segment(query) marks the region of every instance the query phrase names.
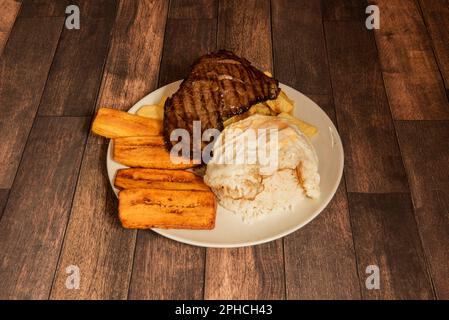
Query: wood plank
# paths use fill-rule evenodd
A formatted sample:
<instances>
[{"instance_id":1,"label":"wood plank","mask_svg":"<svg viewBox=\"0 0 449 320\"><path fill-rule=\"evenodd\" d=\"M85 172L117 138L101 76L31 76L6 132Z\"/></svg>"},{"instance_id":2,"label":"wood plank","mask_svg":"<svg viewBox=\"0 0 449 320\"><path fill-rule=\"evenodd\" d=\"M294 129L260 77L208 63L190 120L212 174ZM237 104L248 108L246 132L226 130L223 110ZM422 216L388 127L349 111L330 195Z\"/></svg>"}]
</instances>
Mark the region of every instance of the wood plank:
<instances>
[{"instance_id":1,"label":"wood plank","mask_svg":"<svg viewBox=\"0 0 449 320\"><path fill-rule=\"evenodd\" d=\"M163 237L151 231L139 231L137 239L134 263L129 294L129 299L173 299L194 300L202 299L203 295L204 277L204 249L183 244Z\"/></svg>"},{"instance_id":2,"label":"wood plank","mask_svg":"<svg viewBox=\"0 0 449 320\"><path fill-rule=\"evenodd\" d=\"M2 288L0 295L1 299L48 299L69 214L89 124L89 118L51 118L37 118L32 130L2 218L0 224L0 281Z\"/></svg>"},{"instance_id":3,"label":"wood plank","mask_svg":"<svg viewBox=\"0 0 449 320\"><path fill-rule=\"evenodd\" d=\"M449 119L449 102L446 96L443 81L435 59L430 40L417 2L413 0L370 0L369 2L379 6L382 17L381 28L375 31L382 71L388 98L394 119L401 120L416 120Z\"/></svg>"},{"instance_id":4,"label":"wood plank","mask_svg":"<svg viewBox=\"0 0 449 320\"><path fill-rule=\"evenodd\" d=\"M351 229L344 180L340 186L334 198L325 210L312 222L300 230L288 236L284 240L287 299L360 299L360 288Z\"/></svg>"},{"instance_id":5,"label":"wood plank","mask_svg":"<svg viewBox=\"0 0 449 320\"><path fill-rule=\"evenodd\" d=\"M324 21L352 21L350 20L363 21L366 17L365 12L367 5L366 0L326 0L322 2L323 18Z\"/></svg>"},{"instance_id":6,"label":"wood plank","mask_svg":"<svg viewBox=\"0 0 449 320\"><path fill-rule=\"evenodd\" d=\"M282 240L277 240L269 243L252 247L229 249L207 249L206 262L205 290L204 295L206 299L285 299L284 262ZM218 42L219 48L229 49L251 61L255 65L264 70L272 70L272 55L270 17L270 1L254 1L221 1L219 8Z\"/></svg>"},{"instance_id":7,"label":"wood plank","mask_svg":"<svg viewBox=\"0 0 449 320\"><path fill-rule=\"evenodd\" d=\"M449 90L449 33L446 31L449 30L449 0L425 0L427 1L420 0L419 3L423 14L424 20L431 39L436 56L440 71L445 82L445 88Z\"/></svg>"},{"instance_id":8,"label":"wood plank","mask_svg":"<svg viewBox=\"0 0 449 320\"><path fill-rule=\"evenodd\" d=\"M121 0L119 4L116 21L110 47L108 60L105 67L100 98L97 108L102 107L109 107L123 110L127 110L144 96L156 88L161 57L167 11L167 1L148 0L129 3L125 0Z\"/></svg>"},{"instance_id":9,"label":"wood plank","mask_svg":"<svg viewBox=\"0 0 449 320\"><path fill-rule=\"evenodd\" d=\"M160 86L185 78L188 73L193 62L202 55L214 50L216 46L216 38L217 18L213 19L195 19L193 24L191 19L174 19L170 18L167 26L165 35L166 39L173 39L173 41L166 40L164 44L164 53L161 64L160 82ZM189 37L189 42L179 40Z\"/></svg>"},{"instance_id":10,"label":"wood plank","mask_svg":"<svg viewBox=\"0 0 449 320\"><path fill-rule=\"evenodd\" d=\"M66 8L69 4L69 0L22 0L22 6L20 14L23 17L65 17L65 12Z\"/></svg>"},{"instance_id":11,"label":"wood plank","mask_svg":"<svg viewBox=\"0 0 449 320\"><path fill-rule=\"evenodd\" d=\"M125 230L120 227L117 212L117 202L109 184L105 167L106 147L107 140L90 135L77 188L70 220L51 296L52 299L125 299L128 295L136 236L136 232L132 230ZM168 7L163 1L120 1L103 83L103 87L98 105L104 104L122 109L126 109L147 92L155 89L162 47L162 41ZM65 288L65 280L67 276L64 269L71 264L76 264L81 268L82 276L80 290L72 291Z\"/></svg>"},{"instance_id":12,"label":"wood plank","mask_svg":"<svg viewBox=\"0 0 449 320\"><path fill-rule=\"evenodd\" d=\"M129 295L129 299L203 299L204 275L204 263L205 249L191 246L172 241L149 231L139 231L138 233L132 278ZM159 84L160 86L185 77L193 61L202 54L215 50L216 42L216 31L217 19L214 1L203 0L194 5L189 1L171 1L169 10L170 14L167 23ZM205 16L213 18L204 19L198 19ZM178 19L180 14L183 19ZM185 41L188 37L189 41Z\"/></svg>"},{"instance_id":13,"label":"wood plank","mask_svg":"<svg viewBox=\"0 0 449 320\"><path fill-rule=\"evenodd\" d=\"M117 217L117 199L110 186L105 166L107 151L107 145L89 142L86 148L72 210L56 275L51 294L51 299L127 299L129 277L131 273L136 233L122 228ZM79 266L82 276L79 290L68 290L65 285L67 275L65 269L71 265Z\"/></svg>"},{"instance_id":14,"label":"wood plank","mask_svg":"<svg viewBox=\"0 0 449 320\"><path fill-rule=\"evenodd\" d=\"M169 17L171 19L216 19L217 15L218 4L218 0L172 0L170 4ZM182 31L181 29L178 31Z\"/></svg>"},{"instance_id":15,"label":"wood plank","mask_svg":"<svg viewBox=\"0 0 449 320\"><path fill-rule=\"evenodd\" d=\"M348 192L371 192L375 193L392 192L408 192L408 185L396 139L394 128L382 80L382 76L377 58L377 52L372 32L368 31L363 23L356 21L333 21L325 23L325 30L331 75L331 79L339 130L344 144L345 152L346 179Z\"/></svg>"},{"instance_id":16,"label":"wood plank","mask_svg":"<svg viewBox=\"0 0 449 320\"><path fill-rule=\"evenodd\" d=\"M411 199L409 193L384 194L364 194L350 193L348 197L353 231L362 291L363 299L433 299L432 285L427 270L422 248L413 214ZM375 265L379 267L380 283L380 289L367 290L365 281L371 273L367 274L365 269L370 265Z\"/></svg>"},{"instance_id":17,"label":"wood plank","mask_svg":"<svg viewBox=\"0 0 449 320\"><path fill-rule=\"evenodd\" d=\"M258 1L256 0L245 1L231 0L229 1L220 1L219 8L218 43L218 48L231 50L237 54L246 58L257 67L263 70L272 70L272 55L271 34L270 5L269 1L265 0Z\"/></svg>"},{"instance_id":18,"label":"wood plank","mask_svg":"<svg viewBox=\"0 0 449 320\"><path fill-rule=\"evenodd\" d=\"M2 13L0 17L0 56L9 36L10 32L12 28L21 5L21 3L13 0L0 0L0 12Z\"/></svg>"},{"instance_id":19,"label":"wood plank","mask_svg":"<svg viewBox=\"0 0 449 320\"><path fill-rule=\"evenodd\" d=\"M415 210L415 214L426 255L430 264L431 273L438 299L449 299L449 280L447 272L447 267L449 259L449 221L448 217L449 209L449 196L447 192L449 185L449 175L447 169L449 161L449 121L434 121L430 122L412 121L399 121L396 125L400 145L409 179Z\"/></svg>"},{"instance_id":20,"label":"wood plank","mask_svg":"<svg viewBox=\"0 0 449 320\"><path fill-rule=\"evenodd\" d=\"M116 0L102 0L100 1L78 1L82 22L79 30L71 30L64 28L61 37L49 75L39 110L39 115L57 115L82 116L91 115L95 107L95 102L101 82L103 68L107 55L110 37L116 13Z\"/></svg>"},{"instance_id":21,"label":"wood plank","mask_svg":"<svg viewBox=\"0 0 449 320\"><path fill-rule=\"evenodd\" d=\"M360 298L360 290L358 277L345 188L343 180L341 185L332 201L325 211L315 220L303 229L288 236L284 240L286 284L287 299L355 299ZM272 1L273 17L273 38L275 62L275 76L281 81L296 88L305 93L322 107L335 123L335 112L331 94L330 80L322 19L321 1L295 1L278 0ZM298 27L296 32L290 32L292 24ZM292 16L291 12L297 13Z\"/></svg>"},{"instance_id":22,"label":"wood plank","mask_svg":"<svg viewBox=\"0 0 449 320\"><path fill-rule=\"evenodd\" d=\"M24 146L36 113L47 76L63 24L63 18L23 18L19 17L16 22L0 60L0 114L0 135L4 140L0 157L0 188L10 188L16 172Z\"/></svg>"},{"instance_id":23,"label":"wood plank","mask_svg":"<svg viewBox=\"0 0 449 320\"><path fill-rule=\"evenodd\" d=\"M2 216L2 215L8 199L9 191L8 189L0 189L0 220Z\"/></svg>"},{"instance_id":24,"label":"wood plank","mask_svg":"<svg viewBox=\"0 0 449 320\"><path fill-rule=\"evenodd\" d=\"M283 263L279 260L283 257L283 249L282 240L278 240L252 247L225 249L208 248L206 259L205 299L243 299L258 300L283 299L285 295Z\"/></svg>"},{"instance_id":25,"label":"wood plank","mask_svg":"<svg viewBox=\"0 0 449 320\"><path fill-rule=\"evenodd\" d=\"M330 81L326 54L321 12L321 0L306 1L284 0L272 1L272 22L273 34L274 68L276 78L280 81L297 89L306 94L331 94ZM296 32L290 32L293 25L295 28Z\"/></svg>"}]
</instances>

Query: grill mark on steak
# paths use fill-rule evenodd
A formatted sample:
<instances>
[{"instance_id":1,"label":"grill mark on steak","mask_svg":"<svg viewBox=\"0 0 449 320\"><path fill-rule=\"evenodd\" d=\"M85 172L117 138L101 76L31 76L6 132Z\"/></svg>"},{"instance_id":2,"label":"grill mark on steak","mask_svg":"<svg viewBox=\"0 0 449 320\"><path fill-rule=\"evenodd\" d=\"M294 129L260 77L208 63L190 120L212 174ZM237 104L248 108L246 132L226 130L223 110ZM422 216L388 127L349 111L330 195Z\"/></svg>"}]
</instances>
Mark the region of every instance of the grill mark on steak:
<instances>
[{"instance_id":1,"label":"grill mark on steak","mask_svg":"<svg viewBox=\"0 0 449 320\"><path fill-rule=\"evenodd\" d=\"M187 129L192 139L193 133L193 121L201 121L201 127L202 133L209 128L223 129L223 119L246 112L253 104L276 98L279 93L278 81L265 75L264 73L252 66L248 60L239 57L228 51L221 50L201 57L194 63L188 76L181 84L177 92L170 98L166 100L164 110L164 140L169 151L178 141L170 142L170 133L177 128ZM208 143L204 142L203 147Z\"/></svg>"}]
</instances>

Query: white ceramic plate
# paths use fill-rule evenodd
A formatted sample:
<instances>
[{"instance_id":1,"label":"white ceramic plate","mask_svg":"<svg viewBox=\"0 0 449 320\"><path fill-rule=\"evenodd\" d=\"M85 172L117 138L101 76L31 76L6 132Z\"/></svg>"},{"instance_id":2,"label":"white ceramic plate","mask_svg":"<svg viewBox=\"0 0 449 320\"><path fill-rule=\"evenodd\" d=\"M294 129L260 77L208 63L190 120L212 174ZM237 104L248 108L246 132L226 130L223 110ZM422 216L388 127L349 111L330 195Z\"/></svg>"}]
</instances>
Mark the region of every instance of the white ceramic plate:
<instances>
[{"instance_id":1,"label":"white ceramic plate","mask_svg":"<svg viewBox=\"0 0 449 320\"><path fill-rule=\"evenodd\" d=\"M152 230L168 238L192 245L208 247L241 247L265 243L285 236L301 228L317 216L328 204L338 188L343 171L344 157L342 145L339 135L333 123L321 108L306 96L296 90L280 83L281 88L295 103L294 115L318 127L319 133L311 139L319 159L319 171L321 178L321 197L316 200L308 199L298 205L293 213L273 212L273 214L251 224L243 222L240 216L218 206L215 228L211 230L169 230L153 228ZM161 88L147 95L133 106L128 112L135 113L142 105L151 104L157 104L163 96L171 96L178 88L181 81L177 81ZM117 195L118 190L114 188L113 181L118 169L126 167L112 160L112 139L109 144L107 160L107 169L111 185Z\"/></svg>"}]
</instances>

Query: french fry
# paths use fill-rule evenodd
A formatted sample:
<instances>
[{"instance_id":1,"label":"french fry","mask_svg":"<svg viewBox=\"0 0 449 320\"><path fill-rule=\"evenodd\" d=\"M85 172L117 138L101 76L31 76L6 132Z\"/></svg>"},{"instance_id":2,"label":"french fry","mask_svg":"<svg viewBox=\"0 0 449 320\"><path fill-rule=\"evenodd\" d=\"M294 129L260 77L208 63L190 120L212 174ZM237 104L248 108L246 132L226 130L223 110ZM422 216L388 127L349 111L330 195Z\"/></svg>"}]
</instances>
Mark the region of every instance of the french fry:
<instances>
[{"instance_id":1,"label":"french fry","mask_svg":"<svg viewBox=\"0 0 449 320\"><path fill-rule=\"evenodd\" d=\"M163 96L160 101L158 105L164 109L165 103L168 98L167 96Z\"/></svg>"},{"instance_id":2,"label":"french fry","mask_svg":"<svg viewBox=\"0 0 449 320\"><path fill-rule=\"evenodd\" d=\"M250 116L255 114L268 115L278 115L272 111L266 104L262 102L263 103L258 103L254 105L246 112L239 115L236 115L224 121L223 125L226 127L230 125L231 124L244 119Z\"/></svg>"},{"instance_id":3,"label":"french fry","mask_svg":"<svg viewBox=\"0 0 449 320\"><path fill-rule=\"evenodd\" d=\"M118 110L109 108L100 108L92 125L92 132L101 136L108 138L131 137L160 135L162 130L162 122L157 120L143 117Z\"/></svg>"},{"instance_id":4,"label":"french fry","mask_svg":"<svg viewBox=\"0 0 449 320\"><path fill-rule=\"evenodd\" d=\"M197 190L210 191L209 187L204 182L202 178L189 171L181 170L146 169L134 168L127 169L122 169L118 171L113 184L119 189L146 189L151 188L155 189L186 190Z\"/></svg>"},{"instance_id":5,"label":"french fry","mask_svg":"<svg viewBox=\"0 0 449 320\"><path fill-rule=\"evenodd\" d=\"M303 121L287 113L281 113L277 116L288 120L300 129L306 136L311 137L315 135L318 131L318 129L314 126Z\"/></svg>"},{"instance_id":6,"label":"french fry","mask_svg":"<svg viewBox=\"0 0 449 320\"><path fill-rule=\"evenodd\" d=\"M278 96L275 100L267 100L266 103L276 114L283 113L288 113L292 111L294 107L294 101L290 100L286 94L281 90L281 91Z\"/></svg>"},{"instance_id":7,"label":"french fry","mask_svg":"<svg viewBox=\"0 0 449 320\"><path fill-rule=\"evenodd\" d=\"M216 202L214 194L210 191L175 190L153 189L129 189L120 191L119 196L119 218L124 228L139 229L157 228L184 229L201 229L208 230L213 229L215 225L216 207Z\"/></svg>"},{"instance_id":8,"label":"french fry","mask_svg":"<svg viewBox=\"0 0 449 320\"><path fill-rule=\"evenodd\" d=\"M268 115L272 115L271 112L270 108L264 103L258 103L254 105L248 110L248 112L250 115L255 114Z\"/></svg>"},{"instance_id":9,"label":"french fry","mask_svg":"<svg viewBox=\"0 0 449 320\"><path fill-rule=\"evenodd\" d=\"M138 110L136 114L140 116L149 118L161 121L163 121L164 113L165 102L168 98L167 96L163 96L158 104L152 105L144 105Z\"/></svg>"},{"instance_id":10,"label":"french fry","mask_svg":"<svg viewBox=\"0 0 449 320\"><path fill-rule=\"evenodd\" d=\"M136 114L140 116L148 118L157 120L162 121L164 116L164 108L159 105L144 105L138 110Z\"/></svg>"},{"instance_id":11,"label":"french fry","mask_svg":"<svg viewBox=\"0 0 449 320\"><path fill-rule=\"evenodd\" d=\"M114 139L113 152L113 156L114 160L124 165L131 167L137 167L159 169L181 169L190 168L196 166L189 159L185 160L180 157L174 157L172 162L170 154L165 147L162 136L145 136L143 137L127 137ZM185 163L178 163L182 160Z\"/></svg>"}]
</instances>

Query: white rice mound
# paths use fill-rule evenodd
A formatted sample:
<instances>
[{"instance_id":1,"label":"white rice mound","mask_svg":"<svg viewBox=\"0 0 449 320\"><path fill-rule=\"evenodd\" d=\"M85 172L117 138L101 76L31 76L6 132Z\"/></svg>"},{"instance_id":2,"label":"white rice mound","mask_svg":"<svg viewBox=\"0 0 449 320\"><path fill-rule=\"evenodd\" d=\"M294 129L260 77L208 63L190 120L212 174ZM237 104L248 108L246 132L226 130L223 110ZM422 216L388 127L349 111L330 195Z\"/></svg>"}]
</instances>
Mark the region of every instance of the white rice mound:
<instances>
[{"instance_id":1,"label":"white rice mound","mask_svg":"<svg viewBox=\"0 0 449 320\"><path fill-rule=\"evenodd\" d=\"M226 141L218 139L213 148L214 156L208 164L204 181L212 189L222 207L242 216L243 220L249 222L257 218L276 212L291 212L297 204L307 198L316 199L320 194L320 177L318 171L318 158L314 148L309 139L297 128L286 120L277 117L254 115L231 125L224 130L220 136L225 135L228 130L238 128L244 131L249 129L260 128L279 128L278 141L278 166L274 168L260 165L243 163L237 164L219 163L225 152L225 147L233 142L237 145L242 145L233 140Z\"/></svg>"},{"instance_id":2,"label":"white rice mound","mask_svg":"<svg viewBox=\"0 0 449 320\"><path fill-rule=\"evenodd\" d=\"M263 191L257 194L254 200L241 198L242 199L234 199L230 197L223 197L218 199L220 204L225 208L240 215L245 222L251 222L261 218L274 212L281 212L285 213L292 212L297 204L298 204L306 198L305 194L298 181L295 171L290 169L286 169L278 171L272 175L262 179ZM217 192L216 194L219 198L221 193Z\"/></svg>"}]
</instances>

